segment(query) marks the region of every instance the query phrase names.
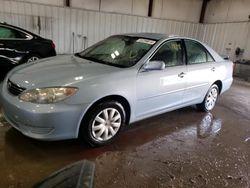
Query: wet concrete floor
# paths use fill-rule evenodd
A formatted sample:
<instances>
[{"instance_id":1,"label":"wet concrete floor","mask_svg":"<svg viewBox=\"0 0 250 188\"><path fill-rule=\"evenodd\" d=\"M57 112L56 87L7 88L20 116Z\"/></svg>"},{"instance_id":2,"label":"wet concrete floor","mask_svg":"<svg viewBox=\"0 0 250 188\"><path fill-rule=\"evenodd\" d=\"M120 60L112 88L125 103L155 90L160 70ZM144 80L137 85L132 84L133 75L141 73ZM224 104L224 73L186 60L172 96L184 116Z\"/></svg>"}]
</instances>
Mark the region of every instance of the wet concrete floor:
<instances>
[{"instance_id":1,"label":"wet concrete floor","mask_svg":"<svg viewBox=\"0 0 250 188\"><path fill-rule=\"evenodd\" d=\"M8 124L0 114L0 187L32 187L33 184L47 176L54 171L76 161L84 159L88 159L96 163L95 182L95 187L115 187L208 187L233 187L238 188L250 186L250 85L243 82L235 81L232 88L227 92L221 96L215 109L210 113L205 113L197 112L194 107L185 108L171 112L152 118L138 122L126 128L119 136L115 142L107 146L99 148L90 148L78 140L74 140L55 142L42 142L27 138L12 128Z\"/></svg>"}]
</instances>

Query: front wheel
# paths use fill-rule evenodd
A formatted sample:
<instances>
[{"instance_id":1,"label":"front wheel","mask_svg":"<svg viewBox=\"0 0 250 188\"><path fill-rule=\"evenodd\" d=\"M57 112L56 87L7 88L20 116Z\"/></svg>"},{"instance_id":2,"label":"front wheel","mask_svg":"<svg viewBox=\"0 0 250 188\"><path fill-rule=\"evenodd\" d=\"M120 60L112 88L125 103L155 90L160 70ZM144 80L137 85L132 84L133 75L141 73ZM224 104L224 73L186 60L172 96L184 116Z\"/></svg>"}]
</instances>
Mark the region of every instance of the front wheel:
<instances>
[{"instance_id":1,"label":"front wheel","mask_svg":"<svg viewBox=\"0 0 250 188\"><path fill-rule=\"evenodd\" d=\"M88 113L86 118L83 120L80 131L80 137L83 137L84 140L92 146L100 146L105 145L113 141L118 134L122 127L124 123L125 117L125 112L123 106L119 103L115 101L111 101L103 103L102 103L98 105Z\"/></svg>"},{"instance_id":2,"label":"front wheel","mask_svg":"<svg viewBox=\"0 0 250 188\"><path fill-rule=\"evenodd\" d=\"M211 111L214 107L216 103L219 93L219 89L217 85L215 84L211 86L206 95L202 103L201 103L197 105L198 109L202 111L207 112Z\"/></svg>"}]
</instances>

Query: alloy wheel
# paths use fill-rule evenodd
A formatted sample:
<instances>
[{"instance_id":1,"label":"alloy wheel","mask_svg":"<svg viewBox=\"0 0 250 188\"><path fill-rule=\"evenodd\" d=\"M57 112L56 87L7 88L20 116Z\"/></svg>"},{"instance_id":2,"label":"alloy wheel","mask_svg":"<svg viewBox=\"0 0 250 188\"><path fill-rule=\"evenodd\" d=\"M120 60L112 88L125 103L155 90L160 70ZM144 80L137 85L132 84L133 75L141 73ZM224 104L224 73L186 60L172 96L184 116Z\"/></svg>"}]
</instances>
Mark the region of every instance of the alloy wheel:
<instances>
[{"instance_id":1,"label":"alloy wheel","mask_svg":"<svg viewBox=\"0 0 250 188\"><path fill-rule=\"evenodd\" d=\"M92 134L95 139L99 141L106 141L110 139L115 136L121 126L122 122L122 118L120 113L117 109L113 108L106 108L97 114L97 115L94 119L92 125Z\"/></svg>"},{"instance_id":2,"label":"alloy wheel","mask_svg":"<svg viewBox=\"0 0 250 188\"><path fill-rule=\"evenodd\" d=\"M218 96L218 92L217 88L212 88L208 94L206 98L205 105L206 109L208 110L212 110L214 107Z\"/></svg>"},{"instance_id":3,"label":"alloy wheel","mask_svg":"<svg viewBox=\"0 0 250 188\"><path fill-rule=\"evenodd\" d=\"M27 61L27 63L28 63L39 60L39 58L35 56L30 57Z\"/></svg>"}]
</instances>

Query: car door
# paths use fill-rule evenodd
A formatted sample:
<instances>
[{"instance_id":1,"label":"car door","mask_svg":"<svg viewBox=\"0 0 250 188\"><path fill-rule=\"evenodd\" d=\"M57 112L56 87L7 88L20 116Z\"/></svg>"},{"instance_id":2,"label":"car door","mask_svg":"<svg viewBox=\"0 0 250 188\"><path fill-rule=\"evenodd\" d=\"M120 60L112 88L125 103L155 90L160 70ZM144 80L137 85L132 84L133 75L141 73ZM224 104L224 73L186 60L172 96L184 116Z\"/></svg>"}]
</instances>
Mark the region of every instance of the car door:
<instances>
[{"instance_id":1,"label":"car door","mask_svg":"<svg viewBox=\"0 0 250 188\"><path fill-rule=\"evenodd\" d=\"M210 83L213 78L214 74L213 73L215 69L214 64L214 60L213 58L202 44L196 41L192 40L184 39L186 51L187 61L187 73L186 77L187 81L187 88L184 95L183 100L184 103L193 104L197 103L202 102L207 92L210 87L211 83Z\"/></svg>"},{"instance_id":2,"label":"car door","mask_svg":"<svg viewBox=\"0 0 250 188\"><path fill-rule=\"evenodd\" d=\"M5 25L0 25L0 65L2 69L5 68L10 68L14 66L19 63L23 56L27 54L27 50L24 49L27 42L30 37L29 35Z\"/></svg>"},{"instance_id":3,"label":"car door","mask_svg":"<svg viewBox=\"0 0 250 188\"><path fill-rule=\"evenodd\" d=\"M186 85L186 80L185 76L186 70L186 66L184 60L184 53L183 47L182 40L170 40L161 45L155 53L148 61L164 61L165 65L165 69L161 70L156 70L144 71L143 68L139 71L137 76L136 97L136 113L137 119L140 119L158 114L167 110L182 105L182 99L183 95Z\"/></svg>"}]
</instances>

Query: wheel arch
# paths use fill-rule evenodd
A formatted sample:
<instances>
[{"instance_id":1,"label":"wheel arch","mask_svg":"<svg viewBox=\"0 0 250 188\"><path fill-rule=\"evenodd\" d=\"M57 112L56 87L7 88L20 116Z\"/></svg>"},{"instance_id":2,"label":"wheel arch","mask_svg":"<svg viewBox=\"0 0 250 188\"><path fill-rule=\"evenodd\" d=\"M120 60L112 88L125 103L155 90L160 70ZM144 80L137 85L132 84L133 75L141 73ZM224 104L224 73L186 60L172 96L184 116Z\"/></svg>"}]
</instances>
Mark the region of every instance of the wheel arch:
<instances>
[{"instance_id":1,"label":"wheel arch","mask_svg":"<svg viewBox=\"0 0 250 188\"><path fill-rule=\"evenodd\" d=\"M42 53L36 52L31 51L31 52L28 53L24 56L23 57L22 62L25 63L29 57L33 56L34 55L35 56L36 55L40 57L41 58L42 58L44 57L40 54Z\"/></svg>"},{"instance_id":2,"label":"wheel arch","mask_svg":"<svg viewBox=\"0 0 250 188\"><path fill-rule=\"evenodd\" d=\"M120 103L124 107L125 113L125 124L129 124L131 115L131 108L130 104L126 98L120 95L111 95L100 98L96 101L87 108L83 116L80 121L80 126L78 128L78 134L77 134L78 136L81 128L81 124L83 120L84 121L87 117L91 111L93 109L98 105L105 102L110 101L116 101Z\"/></svg>"},{"instance_id":3,"label":"wheel arch","mask_svg":"<svg viewBox=\"0 0 250 188\"><path fill-rule=\"evenodd\" d=\"M212 85L216 84L218 86L219 90L219 94L221 94L222 88L222 81L220 80L216 80L218 81L215 81Z\"/></svg>"}]
</instances>

